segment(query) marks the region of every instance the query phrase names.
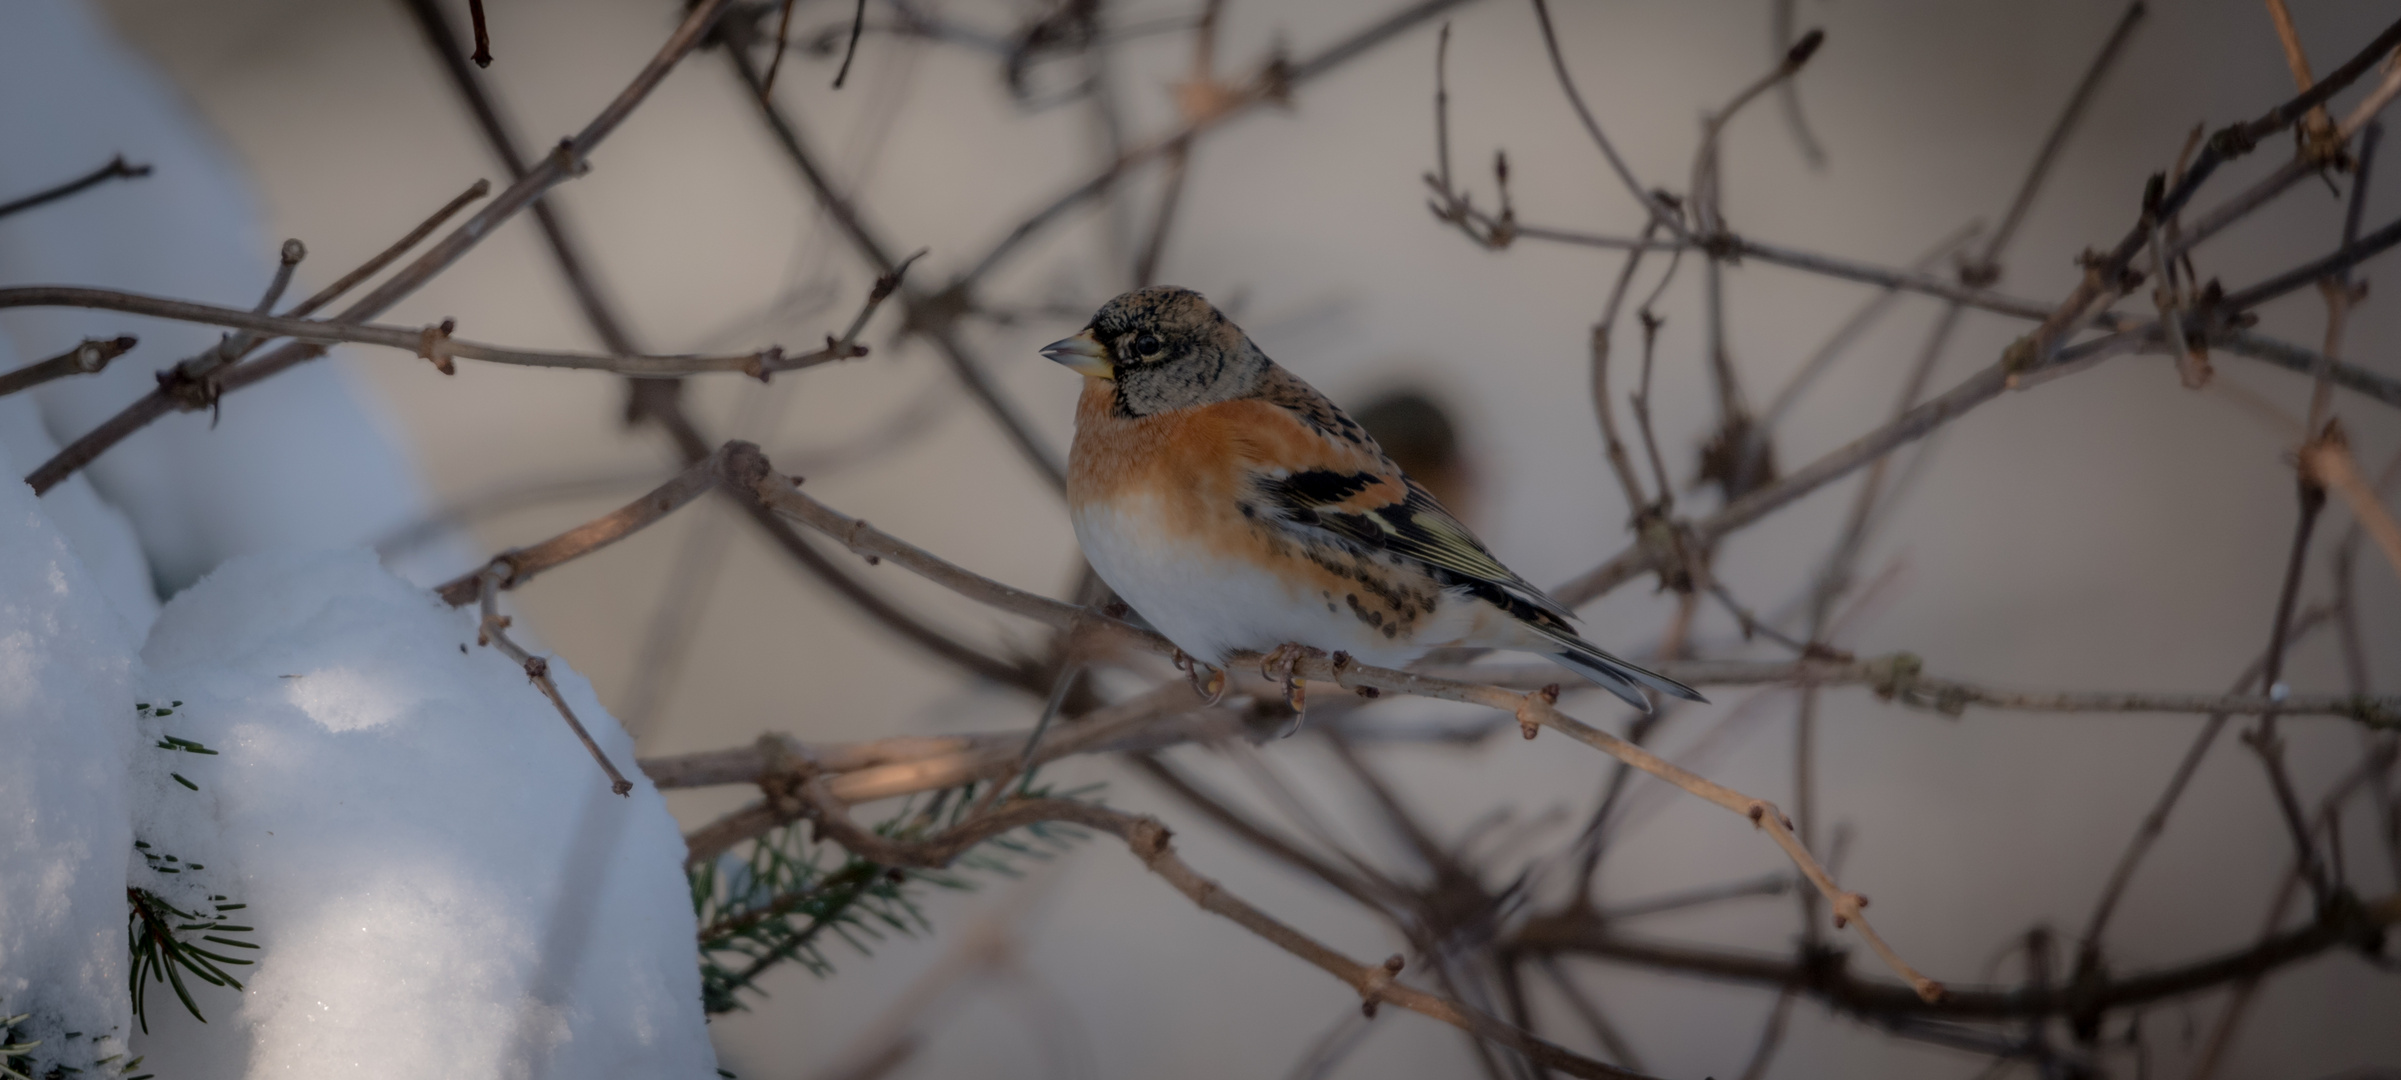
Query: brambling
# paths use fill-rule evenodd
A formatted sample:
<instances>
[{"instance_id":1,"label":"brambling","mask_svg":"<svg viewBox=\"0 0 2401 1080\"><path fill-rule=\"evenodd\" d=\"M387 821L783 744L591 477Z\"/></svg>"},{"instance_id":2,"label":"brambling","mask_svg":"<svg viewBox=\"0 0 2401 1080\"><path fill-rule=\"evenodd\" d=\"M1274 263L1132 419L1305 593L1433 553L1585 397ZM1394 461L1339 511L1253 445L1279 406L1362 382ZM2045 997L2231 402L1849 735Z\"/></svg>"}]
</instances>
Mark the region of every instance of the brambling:
<instances>
[{"instance_id":1,"label":"brambling","mask_svg":"<svg viewBox=\"0 0 2401 1080\"><path fill-rule=\"evenodd\" d=\"M1572 613L1499 562L1471 532L1393 462L1361 427L1316 390L1268 358L1243 332L1194 291L1154 286L1122 295L1105 304L1081 333L1043 348L1043 355L1085 375L1069 463L1068 494L1076 536L1094 571L1158 631L1191 657L1220 666L1239 651L1279 655L1296 646L1346 654L1373 665L1398 666L1440 647L1485 647L1543 653L1646 712L1652 707L1641 688L1700 702L1698 692L1597 649L1575 632Z\"/></svg>"}]
</instances>

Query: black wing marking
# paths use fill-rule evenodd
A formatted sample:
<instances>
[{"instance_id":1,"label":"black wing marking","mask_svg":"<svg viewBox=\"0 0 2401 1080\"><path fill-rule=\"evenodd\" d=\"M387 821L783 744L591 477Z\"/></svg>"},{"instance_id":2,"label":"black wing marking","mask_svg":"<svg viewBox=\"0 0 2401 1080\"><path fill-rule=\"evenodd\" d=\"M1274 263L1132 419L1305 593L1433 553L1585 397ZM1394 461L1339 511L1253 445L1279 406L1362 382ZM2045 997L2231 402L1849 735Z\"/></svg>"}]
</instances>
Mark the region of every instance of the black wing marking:
<instances>
[{"instance_id":1,"label":"black wing marking","mask_svg":"<svg viewBox=\"0 0 2401 1080\"><path fill-rule=\"evenodd\" d=\"M1389 553L1423 564L1445 585L1465 589L1531 622L1566 628L1574 615L1494 558L1478 539L1419 485L1405 478L1405 500L1371 508L1342 505L1345 500L1372 487L1389 482L1390 474L1309 470L1257 481L1258 488L1283 521L1322 530L1365 549Z\"/></svg>"}]
</instances>

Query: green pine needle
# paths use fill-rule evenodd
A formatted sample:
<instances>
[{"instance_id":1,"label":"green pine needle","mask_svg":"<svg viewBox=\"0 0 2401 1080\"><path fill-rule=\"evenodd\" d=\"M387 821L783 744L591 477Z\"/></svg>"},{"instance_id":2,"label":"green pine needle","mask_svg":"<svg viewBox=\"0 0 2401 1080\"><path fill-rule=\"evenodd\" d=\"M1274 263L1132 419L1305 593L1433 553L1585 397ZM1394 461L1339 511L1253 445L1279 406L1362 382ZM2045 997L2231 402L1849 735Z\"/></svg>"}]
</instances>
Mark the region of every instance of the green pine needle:
<instances>
[{"instance_id":1,"label":"green pine needle","mask_svg":"<svg viewBox=\"0 0 2401 1080\"><path fill-rule=\"evenodd\" d=\"M757 980L769 970L793 961L820 977L835 970L821 946L828 933L863 955L889 934L913 936L933 930L916 901L923 887L969 891L975 882L954 872L884 867L810 838L811 829L804 824L775 829L753 842L747 862L720 860L694 869L689 875L695 911L701 926L699 941L704 1007L711 1015L745 1008L740 992L758 993ZM989 840L958 860L956 868L1016 878L1019 860L1046 858L1078 837L1076 830L1037 825ZM975 803L975 785L936 792L921 811L906 805L893 819L874 826L877 833L905 840L919 839L954 824Z\"/></svg>"},{"instance_id":2,"label":"green pine needle","mask_svg":"<svg viewBox=\"0 0 2401 1080\"><path fill-rule=\"evenodd\" d=\"M147 1034L146 991L152 982L165 982L196 1021L207 1022L184 979L186 973L209 985L242 989L242 983L220 965L251 965L254 961L216 953L194 943L195 939L229 947L256 950L255 943L221 935L252 932L252 927L228 923L222 915L243 905L212 904L217 914L211 915L183 911L146 889L127 888L129 949L132 955L131 988L133 1011Z\"/></svg>"}]
</instances>

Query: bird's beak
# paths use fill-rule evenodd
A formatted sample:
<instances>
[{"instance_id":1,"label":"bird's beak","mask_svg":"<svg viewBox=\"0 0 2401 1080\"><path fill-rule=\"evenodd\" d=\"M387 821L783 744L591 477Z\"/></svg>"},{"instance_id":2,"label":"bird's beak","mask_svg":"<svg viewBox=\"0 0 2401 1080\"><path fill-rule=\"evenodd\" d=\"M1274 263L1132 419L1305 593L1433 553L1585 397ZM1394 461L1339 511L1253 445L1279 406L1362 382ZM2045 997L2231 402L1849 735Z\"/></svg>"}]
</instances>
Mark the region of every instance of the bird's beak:
<instances>
[{"instance_id":1,"label":"bird's beak","mask_svg":"<svg viewBox=\"0 0 2401 1080\"><path fill-rule=\"evenodd\" d=\"M1083 332L1043 347L1039 352L1046 357L1084 375L1105 379L1113 378L1113 370L1107 351L1088 329Z\"/></svg>"}]
</instances>

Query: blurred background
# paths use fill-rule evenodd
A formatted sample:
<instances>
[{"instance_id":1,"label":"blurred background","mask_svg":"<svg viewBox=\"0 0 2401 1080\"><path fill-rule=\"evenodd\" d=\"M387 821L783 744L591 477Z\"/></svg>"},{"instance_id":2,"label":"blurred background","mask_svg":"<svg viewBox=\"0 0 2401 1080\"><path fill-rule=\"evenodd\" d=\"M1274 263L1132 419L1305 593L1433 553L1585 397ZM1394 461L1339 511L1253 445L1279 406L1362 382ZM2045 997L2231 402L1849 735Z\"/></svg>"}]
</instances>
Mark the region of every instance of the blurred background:
<instances>
[{"instance_id":1,"label":"blurred background","mask_svg":"<svg viewBox=\"0 0 2401 1080\"><path fill-rule=\"evenodd\" d=\"M1340 402L1421 432L1490 547L1536 583L1563 582L1625 547L1632 510L1604 465L1591 405L1588 342L1620 257L1536 241L1487 251L1428 214L1437 25L1449 22L1450 138L1460 184L1497 207L1490 161L1506 150L1511 201L1524 222L1629 236L1645 221L1561 96L1527 5L1465 3L1198 141L1156 277L1210 295L1274 357ZM1870 542L1835 644L1865 655L1912 650L1935 672L2021 688L2221 692L2265 644L2294 520L2292 466L2308 379L2224 355L2207 390L2182 389L2171 360L2143 355L2007 396L1944 429ZM1011 959L946 996L895 1076L1286 1076L1359 1012L1351 991L1176 895L1109 843L1084 843L1019 881L929 901L935 935L830 948L831 977L788 966L713 1028L724 1067L743 1078L819 1076L985 913L1000 911ZM1926 973L1957 984L2023 979L2011 948L2038 924L2071 939L2202 717L1912 711L1852 688L1825 691L1816 717L1816 835L1844 837L1837 876L1874 899L1879 930ZM877 231L902 251L929 248L910 281L936 289L1057 193L1176 121L1196 4L1149 0L1109 6L1104 109L1080 55L1007 63L1045 3L874 4L844 87L831 88L852 5L801 0L776 92ZM1820 166L1771 100L1742 112L1725 132L1723 202L1733 230L1789 247L1905 266L1974 219L1993 224L2122 9L2109 3L1801 0L1793 16L1828 39L1796 84ZM656 755L737 746L773 730L820 742L1024 726L1041 703L964 678L832 598L726 507L709 501L518 593L522 616ZM400 2L102 0L118 31L163 69L250 170L273 235L309 244L302 285L366 258L477 176L507 180ZM807 347L846 324L874 278L808 193L720 54L688 59L554 200L638 344L654 352ZM1064 595L1080 566L1060 500L892 305L869 328L870 357L774 379L691 379L685 394L712 438L751 438L822 500L993 578ZM614 507L677 468L656 429L626 427L622 379L466 363L450 378L401 353L346 357L403 432L432 494L476 540L451 571ZM2106 79L2004 260L2000 289L2050 303L2075 285L2077 253L2116 241L2193 126L2253 117L2294 90L2267 11L2249 0L2158 3ZM1561 47L1599 121L1647 184L1686 187L1702 120L1779 57L1770 4L1621 2L1556 4ZM2144 970L2244 947L2257 936L2291 854L2257 759L2230 738L2219 744L2128 894L2110 940L2112 970ZM1037 236L983 282L961 332L999 392L1063 461L1076 380L1034 354L1130 284L1162 186L1155 166ZM490 90L534 149L578 128L647 60L682 11L670 0L489 0ZM1607 763L1579 746L1505 736L1464 745L1376 744L1364 749L1443 838L1507 808L1499 833L1517 853L1562 845L1591 809ZM2249 1009L2218 1076L2318 1076L2401 1061L2401 981L2340 950L2274 974ZM1568 966L1654 1074L1740 1076L1779 997L1770 989L1577 960ZM385 317L528 347L601 349L525 217ZM1327 943L1371 959L1405 944L1342 897L1218 832L1114 759L1082 759L1045 774L1167 819L1195 867ZM1781 854L1724 812L1658 787L1612 846L1599 897L1624 902L1783 870ZM1727 350L1760 404L1874 291L1753 261L1726 273ZM1774 449L1790 469L1881 423L1941 303L1904 297L1779 422ZM1725 688L1654 737L1662 752L1740 789L1793 806L1794 693ZM1661 296L1654 415L1682 508L1705 511L1719 496L1688 488L1715 418L1694 266ZM1721 548L1716 574L1760 611L1792 611L1839 531L1856 477L1779 512ZM1889 1034L1802 1000L1767 1075L1977 1076L1991 1059ZM2246 284L2333 248L2343 200L2314 180L2196 253L2200 274ZM1396 9L1391 0L1231 1L1218 25L1217 70L1245 75L1276 51L1303 57ZM1410 860L1314 738L1268 744L1271 766L1348 849L1401 873ZM2111 1021L2113 1075L2186 1075L2226 1004L2222 989ZM1333 1075L1453 1076L1480 1068L1456 1031L1389 1010L1330 1066ZM1789 893L1656 916L1642 933L1785 953L1799 924ZM995 651L1042 655L1047 635L910 578L843 560L907 608ZM2370 550L2359 563L2359 609L2377 691L2401 680L2401 588ZM2317 716L2282 724L2306 805L2362 758L2359 727ZM1590 638L1644 657L1676 606L1643 580L1584 609ZM2382 31L2389 6L2295 0L2300 36L2323 73ZM1936 390L1991 362L2024 325L1970 311L1933 375ZM2345 357L2392 376L2401 310L2374 291L2352 318ZM2342 393L2335 405L2370 471L2401 446L2391 407ZM2380 826L2362 809L2340 840L2363 897L2396 889ZM2298 693L2348 687L2331 635L2295 649L2285 678ZM2262 331L2316 346L2325 308L2309 289L2267 307ZM1176 760L1259 808L1254 765L1192 747ZM1775 656L1708 605L1694 631L1703 656ZM2221 173L2208 206L2286 159L2282 137ZM1472 714L1421 701L1383 701L1364 715L1397 727ZM671 796L688 828L750 797L719 789ZM1537 997L1546 1033L1593 1052L1563 998ZM1570 690L1570 711L1616 729L1629 719L1607 696ZM2401 206L2401 178L2382 168L2368 199L2371 228ZM1630 314L1617 338L1619 408L1640 354ZM2319 528L2321 554L2351 523L2338 503ZM906 12L937 19L943 34L893 32Z\"/></svg>"}]
</instances>

